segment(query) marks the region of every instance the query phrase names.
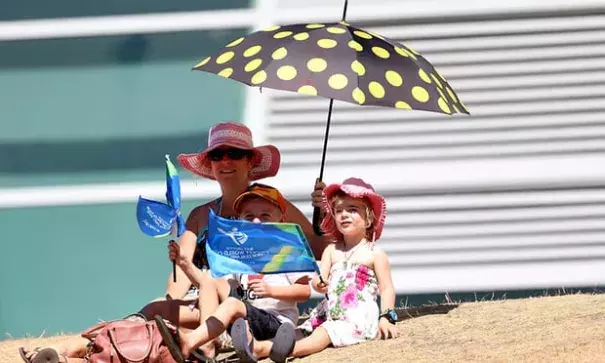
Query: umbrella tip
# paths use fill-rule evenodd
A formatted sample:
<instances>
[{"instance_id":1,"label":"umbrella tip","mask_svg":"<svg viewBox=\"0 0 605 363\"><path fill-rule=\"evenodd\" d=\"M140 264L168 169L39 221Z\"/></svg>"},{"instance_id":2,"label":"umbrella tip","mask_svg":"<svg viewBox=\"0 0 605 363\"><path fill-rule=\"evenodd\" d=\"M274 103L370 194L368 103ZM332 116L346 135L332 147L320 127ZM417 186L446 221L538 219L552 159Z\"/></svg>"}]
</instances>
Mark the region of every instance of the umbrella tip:
<instances>
[{"instance_id":1,"label":"umbrella tip","mask_svg":"<svg viewBox=\"0 0 605 363\"><path fill-rule=\"evenodd\" d=\"M169 154L165 154L165 159L168 161L170 161L170 157Z\"/></svg>"}]
</instances>

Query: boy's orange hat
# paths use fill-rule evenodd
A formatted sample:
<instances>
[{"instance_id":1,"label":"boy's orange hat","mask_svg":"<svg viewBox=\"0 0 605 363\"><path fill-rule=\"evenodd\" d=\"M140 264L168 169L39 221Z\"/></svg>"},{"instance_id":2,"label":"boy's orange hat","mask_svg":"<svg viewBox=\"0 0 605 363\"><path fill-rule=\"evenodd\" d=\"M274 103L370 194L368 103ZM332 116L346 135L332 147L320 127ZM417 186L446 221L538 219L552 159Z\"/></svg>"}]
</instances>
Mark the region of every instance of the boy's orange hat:
<instances>
[{"instance_id":1,"label":"boy's orange hat","mask_svg":"<svg viewBox=\"0 0 605 363\"><path fill-rule=\"evenodd\" d=\"M283 215L287 214L286 213L287 205L287 201L279 191L275 188L260 183L256 183L249 186L243 193L238 196L234 202L233 208L237 212L239 212L239 208L243 201L251 197L259 197L268 201L278 206Z\"/></svg>"}]
</instances>

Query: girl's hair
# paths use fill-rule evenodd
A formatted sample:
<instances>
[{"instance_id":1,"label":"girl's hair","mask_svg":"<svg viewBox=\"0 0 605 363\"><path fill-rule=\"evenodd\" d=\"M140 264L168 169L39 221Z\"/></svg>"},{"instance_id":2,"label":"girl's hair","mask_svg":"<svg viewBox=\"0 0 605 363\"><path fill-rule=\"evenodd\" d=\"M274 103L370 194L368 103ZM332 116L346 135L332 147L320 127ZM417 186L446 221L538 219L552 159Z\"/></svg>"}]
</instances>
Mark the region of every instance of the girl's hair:
<instances>
[{"instance_id":1,"label":"girl's hair","mask_svg":"<svg viewBox=\"0 0 605 363\"><path fill-rule=\"evenodd\" d=\"M331 198L329 202L333 211L334 209L334 205L336 201L341 199L348 198L356 200L360 200L364 204L366 211L366 223L370 222L369 226L366 229L366 239L371 241L373 240L376 218L373 210L371 207L371 203L369 199L365 197L361 198L355 198L347 194L341 190L337 190Z\"/></svg>"}]
</instances>

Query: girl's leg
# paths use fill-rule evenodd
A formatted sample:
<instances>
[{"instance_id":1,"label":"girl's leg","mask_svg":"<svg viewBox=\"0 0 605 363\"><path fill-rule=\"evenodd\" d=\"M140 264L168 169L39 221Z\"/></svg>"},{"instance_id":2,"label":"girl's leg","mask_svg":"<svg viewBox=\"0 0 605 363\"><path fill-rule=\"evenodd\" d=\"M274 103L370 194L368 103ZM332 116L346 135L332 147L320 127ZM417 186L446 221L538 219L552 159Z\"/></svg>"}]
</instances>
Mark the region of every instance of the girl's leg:
<instances>
[{"instance_id":1,"label":"girl's leg","mask_svg":"<svg viewBox=\"0 0 605 363\"><path fill-rule=\"evenodd\" d=\"M303 339L297 342L291 355L291 356L296 357L302 357L322 351L330 345L331 341L326 329L320 326L321 327L316 328L310 336Z\"/></svg>"},{"instance_id":2,"label":"girl's leg","mask_svg":"<svg viewBox=\"0 0 605 363\"><path fill-rule=\"evenodd\" d=\"M66 358L83 358L86 353L88 345L90 341L80 336L76 336L66 341L59 345L45 347L50 348L55 350L59 356L62 356ZM34 349L30 350L24 349L24 353L29 360L32 360L36 355L39 350Z\"/></svg>"},{"instance_id":3,"label":"girl's leg","mask_svg":"<svg viewBox=\"0 0 605 363\"><path fill-rule=\"evenodd\" d=\"M179 331L179 338L181 350L184 357L188 357L192 351L204 344L213 340L226 330L229 325L238 318L242 318L246 316L246 307L243 302L235 298L230 297L220 304L213 314L205 320L206 321L193 331L187 334Z\"/></svg>"},{"instance_id":4,"label":"girl's leg","mask_svg":"<svg viewBox=\"0 0 605 363\"><path fill-rule=\"evenodd\" d=\"M195 329L199 325L200 315L200 310L197 308L191 308L190 306L192 302L184 300L165 300L161 301L155 301L148 304L141 309L140 313L144 315L149 320L153 320L155 315L160 315L165 319L176 325L191 329Z\"/></svg>"},{"instance_id":5,"label":"girl's leg","mask_svg":"<svg viewBox=\"0 0 605 363\"><path fill-rule=\"evenodd\" d=\"M65 346L50 347L50 346L46 348L54 350L58 356L59 360L59 363L84 363L85 361L83 357L85 356L85 352L80 355L67 355L65 352ZM30 362L34 360L38 354L42 349L38 348L30 350L22 349L26 360ZM49 359L48 355L44 360ZM55 360L56 356L50 359ZM86 344L89 342L86 340Z\"/></svg>"},{"instance_id":6,"label":"girl's leg","mask_svg":"<svg viewBox=\"0 0 605 363\"><path fill-rule=\"evenodd\" d=\"M325 328L321 327L316 328L310 336L297 341L291 354L292 357L302 357L319 352L328 347L331 342L330 338ZM270 341L255 341L253 345L254 351L254 355L260 360L269 357L273 343Z\"/></svg>"},{"instance_id":7,"label":"girl's leg","mask_svg":"<svg viewBox=\"0 0 605 363\"><path fill-rule=\"evenodd\" d=\"M230 287L228 281L224 279L213 279L209 274L205 274L201 282L199 290L200 290L198 302L200 312L199 327L215 312L218 307L220 302L226 300L229 294ZM199 347L207 358L214 358L216 354L215 342L211 340Z\"/></svg>"}]
</instances>

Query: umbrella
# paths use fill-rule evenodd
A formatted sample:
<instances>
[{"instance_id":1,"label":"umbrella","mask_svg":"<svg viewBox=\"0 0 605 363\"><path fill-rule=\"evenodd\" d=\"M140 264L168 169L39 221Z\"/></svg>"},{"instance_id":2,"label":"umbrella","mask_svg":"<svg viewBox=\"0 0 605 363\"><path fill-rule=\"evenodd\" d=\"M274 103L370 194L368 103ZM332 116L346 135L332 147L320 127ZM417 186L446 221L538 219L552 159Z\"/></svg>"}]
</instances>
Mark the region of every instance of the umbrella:
<instances>
[{"instance_id":1,"label":"umbrella","mask_svg":"<svg viewBox=\"0 0 605 363\"><path fill-rule=\"evenodd\" d=\"M205 71L249 85L296 92L307 95L323 96L330 99L319 179L323 180L323 175L333 102L336 99L364 106L369 105L436 112L450 115L456 113L470 113L443 76L423 57L413 49L381 35L353 26L345 21L348 1L345 1L342 21L337 23L301 24L274 26L237 39L228 44L215 55L207 57L194 66L195 70ZM319 233L319 209L315 208L313 218L314 226Z\"/></svg>"},{"instance_id":2,"label":"umbrella","mask_svg":"<svg viewBox=\"0 0 605 363\"><path fill-rule=\"evenodd\" d=\"M165 155L166 173L166 203L139 197L137 204L137 220L140 230L147 235L158 238L171 235L176 239L185 232L185 224L180 211L181 206L180 187L180 179L176 169L170 160L169 155ZM173 260L173 278L176 283L176 267Z\"/></svg>"}]
</instances>

